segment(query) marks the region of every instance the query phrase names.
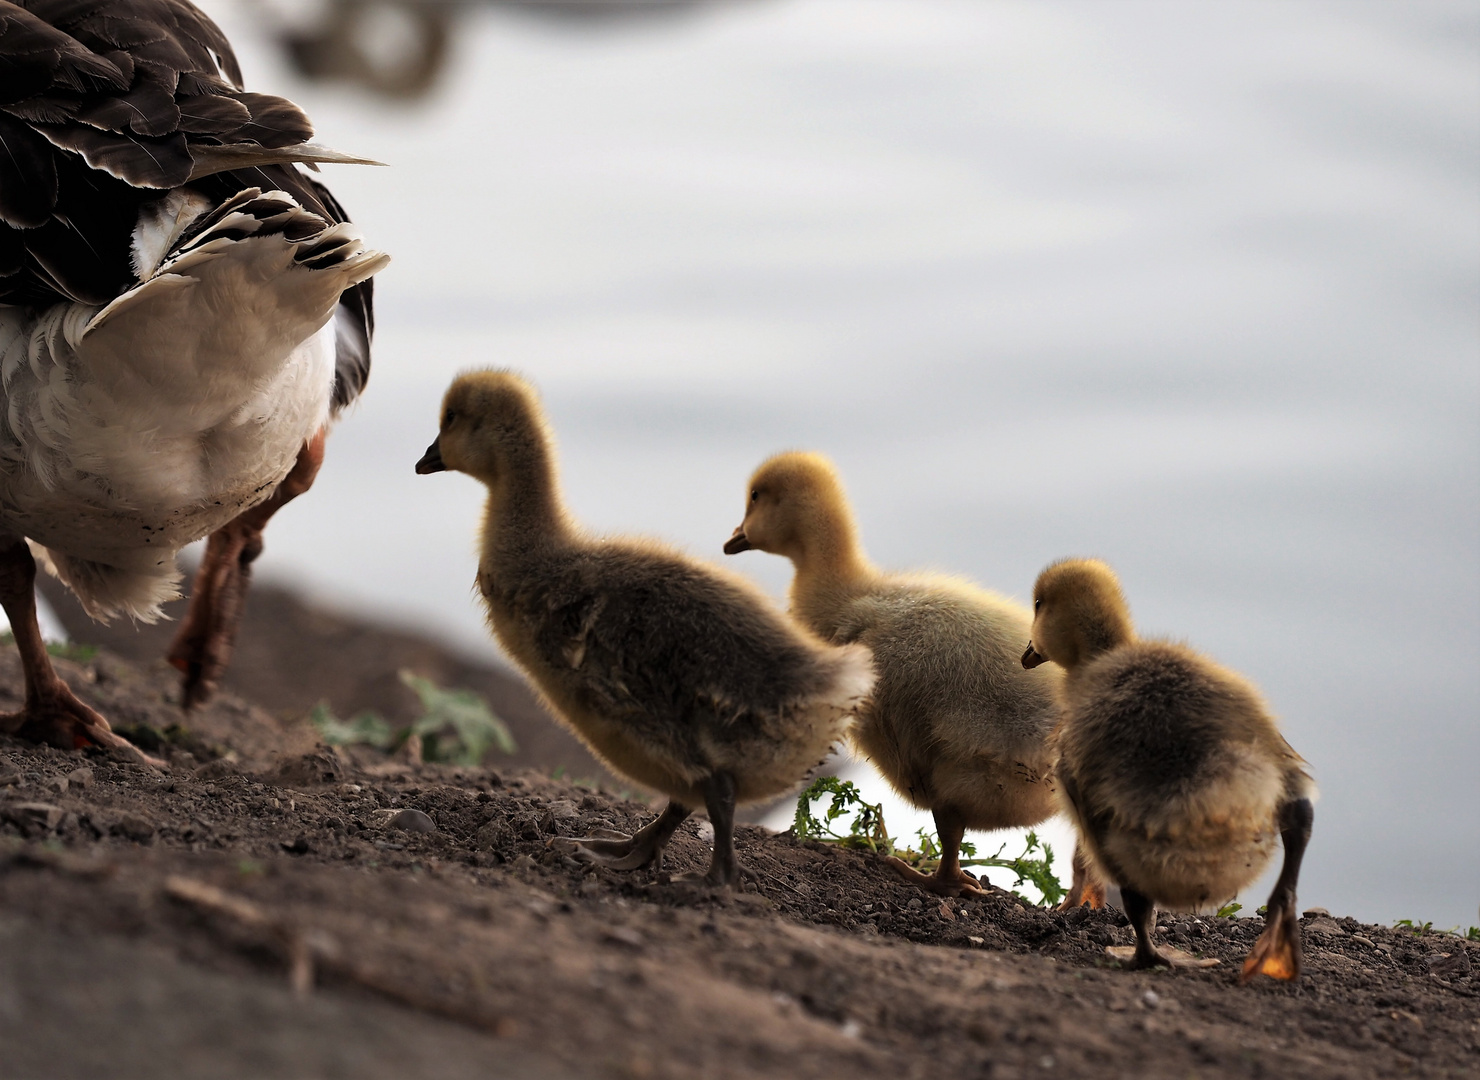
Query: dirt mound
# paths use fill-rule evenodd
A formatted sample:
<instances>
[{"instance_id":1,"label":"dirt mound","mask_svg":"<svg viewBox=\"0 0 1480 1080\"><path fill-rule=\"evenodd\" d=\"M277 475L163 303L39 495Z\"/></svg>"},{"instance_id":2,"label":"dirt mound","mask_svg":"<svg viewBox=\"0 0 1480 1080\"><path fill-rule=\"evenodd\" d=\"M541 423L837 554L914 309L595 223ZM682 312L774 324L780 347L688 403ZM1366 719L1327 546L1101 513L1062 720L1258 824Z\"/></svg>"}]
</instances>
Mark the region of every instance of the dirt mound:
<instances>
[{"instance_id":1,"label":"dirt mound","mask_svg":"<svg viewBox=\"0 0 1480 1080\"><path fill-rule=\"evenodd\" d=\"M1135 1076L1139 1077L1473 1075L1480 1062L1479 946L1449 936L1398 931L1319 914L1304 919L1308 971L1298 984L1236 985L1238 966L1261 920L1162 916L1161 931L1183 948L1224 961L1208 971L1129 973L1113 967L1103 946L1132 940L1119 912L1048 913L1005 893L947 903L898 882L875 858L749 827L739 830L739 852L755 878L732 896L669 882L668 873L707 865L702 821L682 826L661 873L609 873L561 856L550 841L604 828L630 831L653 813L647 805L537 774L363 760L313 746L308 731L227 695L166 744L175 767L164 773L92 752L61 752L0 739L0 941L27 941L27 957L0 960L0 1076L95 1075L101 1054L119 1075L306 1076L415 1074L438 1036L433 1017L456 1022L443 1076L476 1062L490 1076L696 1077ZM170 705L172 675L103 655L63 673L94 704L160 730L181 719ZM294 986L323 1028L311 1048L281 1000ZM363 1028L373 1024L399 1047L365 1066ZM14 649L0 651L0 685L18 686ZM86 1000L94 1025L57 1003ZM194 1046L161 1056L151 1045ZM210 1059L209 1074L185 1065Z\"/></svg>"},{"instance_id":2,"label":"dirt mound","mask_svg":"<svg viewBox=\"0 0 1480 1080\"><path fill-rule=\"evenodd\" d=\"M512 732L518 747L507 763L602 782L614 780L577 738L555 722L521 676L494 660L473 658L428 636L307 602L292 589L258 580L250 592L231 665L222 684L227 691L243 696L283 721L301 721L317 703L326 702L339 717L349 717L363 710L375 710L396 726L409 725L419 714L418 697L399 680L398 671L408 669L446 688L468 688L483 697ZM159 670L178 623L136 624L123 619L104 626L89 619L68 591L53 579L42 577L38 583L67 631L79 642L100 647L143 668ZM179 618L186 608L183 601L168 605L169 614Z\"/></svg>"}]
</instances>

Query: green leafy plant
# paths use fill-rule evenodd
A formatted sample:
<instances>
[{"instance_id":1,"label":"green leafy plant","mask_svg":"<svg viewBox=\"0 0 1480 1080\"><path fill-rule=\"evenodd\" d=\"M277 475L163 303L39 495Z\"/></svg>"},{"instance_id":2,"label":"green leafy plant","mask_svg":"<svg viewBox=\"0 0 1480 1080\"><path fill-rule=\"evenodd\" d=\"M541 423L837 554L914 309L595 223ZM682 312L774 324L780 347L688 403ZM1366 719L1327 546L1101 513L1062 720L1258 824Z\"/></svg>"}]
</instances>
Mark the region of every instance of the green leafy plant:
<instances>
[{"instance_id":1,"label":"green leafy plant","mask_svg":"<svg viewBox=\"0 0 1480 1080\"><path fill-rule=\"evenodd\" d=\"M1469 927L1465 936L1467 940L1476 941L1480 941L1480 927L1473 926Z\"/></svg>"},{"instance_id":2,"label":"green leafy plant","mask_svg":"<svg viewBox=\"0 0 1480 1080\"><path fill-rule=\"evenodd\" d=\"M401 680L420 700L422 715L410 725L397 728L374 710L365 710L346 721L336 717L325 702L313 708L309 718L324 741L332 745L365 744L390 752L399 748L413 738L419 740L422 759L477 766L492 748L509 755L518 748L505 723L491 710L483 698L469 690L446 690L406 669L398 673Z\"/></svg>"},{"instance_id":3,"label":"green leafy plant","mask_svg":"<svg viewBox=\"0 0 1480 1080\"><path fill-rule=\"evenodd\" d=\"M914 847L905 847L888 834L881 804L867 802L853 783L833 777L822 777L812 783L799 797L792 829L793 836L896 857L925 873L939 867L941 852L938 836L923 829L917 830ZM961 843L961 866L1002 867L1016 874L1013 891L1023 899L1030 900L1015 888L1029 883L1041 894L1044 905L1056 905L1066 893L1052 867L1054 857L1051 845L1041 842L1034 831L1027 834L1024 851L1016 857L1004 858L1005 843L992 855L978 857L974 844ZM814 804L824 799L829 800L820 818L814 810ZM846 830L839 821L846 818Z\"/></svg>"},{"instance_id":4,"label":"green leafy plant","mask_svg":"<svg viewBox=\"0 0 1480 1080\"><path fill-rule=\"evenodd\" d=\"M95 657L99 648L94 645L86 645L70 642L59 642L53 641L45 643L47 651L51 656L69 660L78 663L87 663ZM13 632L8 630L0 634L0 645L12 645L15 641Z\"/></svg>"},{"instance_id":5,"label":"green leafy plant","mask_svg":"<svg viewBox=\"0 0 1480 1080\"><path fill-rule=\"evenodd\" d=\"M1231 902L1219 908L1216 914L1217 917L1224 918L1234 917L1242 908L1242 905L1236 902Z\"/></svg>"},{"instance_id":6,"label":"green leafy plant","mask_svg":"<svg viewBox=\"0 0 1480 1080\"><path fill-rule=\"evenodd\" d=\"M893 854L893 842L885 828L882 804L866 803L855 784L833 777L820 777L799 796L792 831L795 836L883 854ZM821 820L813 814L812 804L825 797L831 798ZM847 815L852 815L847 832L839 832L832 824Z\"/></svg>"},{"instance_id":7,"label":"green leafy plant","mask_svg":"<svg viewBox=\"0 0 1480 1080\"><path fill-rule=\"evenodd\" d=\"M1406 919L1395 920L1394 927L1401 927L1410 931L1416 936L1422 936L1432 931L1432 922L1416 923L1414 920Z\"/></svg>"}]
</instances>

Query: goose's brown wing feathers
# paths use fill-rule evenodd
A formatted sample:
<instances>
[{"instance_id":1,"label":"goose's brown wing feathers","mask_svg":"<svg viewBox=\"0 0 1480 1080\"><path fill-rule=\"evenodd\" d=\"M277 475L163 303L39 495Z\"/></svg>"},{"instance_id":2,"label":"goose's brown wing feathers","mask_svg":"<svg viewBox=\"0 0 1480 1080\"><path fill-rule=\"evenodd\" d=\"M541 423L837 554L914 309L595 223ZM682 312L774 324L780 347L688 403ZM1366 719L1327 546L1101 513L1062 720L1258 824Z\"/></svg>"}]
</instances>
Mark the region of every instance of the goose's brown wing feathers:
<instances>
[{"instance_id":1,"label":"goose's brown wing feathers","mask_svg":"<svg viewBox=\"0 0 1480 1080\"><path fill-rule=\"evenodd\" d=\"M325 188L293 167L267 165L219 173L191 182L194 148L232 143L278 148L303 144L314 133L306 115L287 99L243 90L240 69L227 38L209 18L186 0L0 0L0 302L41 307L65 301L104 305L135 283L130 241L140 206L185 183L220 202L250 187L288 192L305 208L334 223L348 218ZM338 338L335 408L354 400L368 379L372 289L367 281L344 293L336 323Z\"/></svg>"},{"instance_id":2,"label":"goose's brown wing feathers","mask_svg":"<svg viewBox=\"0 0 1480 1080\"><path fill-rule=\"evenodd\" d=\"M228 41L211 20L186 0L0 0L0 230L0 302L40 304L62 300L105 304L132 282L127 242L140 203L187 182L194 166L191 145L246 143L275 148L303 143L313 134L307 118L291 101L242 90L240 71Z\"/></svg>"}]
</instances>

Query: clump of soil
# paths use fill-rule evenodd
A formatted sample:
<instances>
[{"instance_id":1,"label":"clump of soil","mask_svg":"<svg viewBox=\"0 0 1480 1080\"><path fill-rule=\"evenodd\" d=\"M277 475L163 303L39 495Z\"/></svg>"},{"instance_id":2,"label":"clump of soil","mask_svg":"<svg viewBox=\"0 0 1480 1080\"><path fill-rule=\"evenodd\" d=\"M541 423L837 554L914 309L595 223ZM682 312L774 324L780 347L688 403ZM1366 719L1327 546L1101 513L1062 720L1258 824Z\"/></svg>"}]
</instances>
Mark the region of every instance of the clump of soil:
<instances>
[{"instance_id":1,"label":"clump of soil","mask_svg":"<svg viewBox=\"0 0 1480 1080\"><path fill-rule=\"evenodd\" d=\"M984 899L942 901L901 882L873 857L744 826L738 852L754 878L733 894L673 883L668 875L708 864L702 821L680 828L661 872L610 873L561 855L557 838L636 828L654 813L646 804L529 771L423 765L315 748L310 731L228 696L188 721L173 710L170 672L138 669L104 652L86 665L59 663L65 677L97 708L166 734L167 773L95 752L63 752L0 740L0 939L65 943L66 954L112 955L123 940L175 964L148 968L154 981L210 976L237 988L269 984L342 1010L314 1044L314 1075L405 1076L405 1059L365 1058L351 1024L358 1011L404 1017L405 1055L431 1036L421 1025L452 1020L462 1040L446 1038L443 1072L522 1077L1248 1077L1473 1076L1480 1067L1480 945L1314 913L1303 919L1307 970L1298 983L1237 984L1238 967L1262 920L1162 916L1159 931L1174 944L1223 963L1202 971L1123 972L1105 957L1104 946L1132 941L1118 911L1051 913L997 890ZM0 962L0 1076L19 1048L47 1047L50 1076L83 1075L77 1054L99 1054L73 1013L41 1006L51 983L7 984ZM116 1076L168 1074L146 1049L154 1016L135 1001L115 1004L135 1030L110 1056ZM195 994L202 1035L283 1014ZM258 1056L222 1050L211 1076L296 1075L291 1058L274 1074ZM49 979L90 980L89 967L37 964ZM287 1022L264 1020L259 1041L292 1045ZM19 687L14 650L0 650L0 686Z\"/></svg>"}]
</instances>

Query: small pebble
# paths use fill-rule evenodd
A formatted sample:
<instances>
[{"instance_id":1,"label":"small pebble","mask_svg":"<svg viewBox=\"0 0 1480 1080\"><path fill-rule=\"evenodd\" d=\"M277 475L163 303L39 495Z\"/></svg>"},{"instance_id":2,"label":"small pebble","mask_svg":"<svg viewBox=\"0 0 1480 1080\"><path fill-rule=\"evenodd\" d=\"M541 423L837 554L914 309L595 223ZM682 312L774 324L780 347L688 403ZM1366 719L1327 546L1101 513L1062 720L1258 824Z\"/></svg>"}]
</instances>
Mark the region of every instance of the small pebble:
<instances>
[{"instance_id":1,"label":"small pebble","mask_svg":"<svg viewBox=\"0 0 1480 1080\"><path fill-rule=\"evenodd\" d=\"M633 928L620 926L615 926L604 929L602 936L604 941L627 946L636 949L642 948L645 943L641 934Z\"/></svg>"},{"instance_id":2,"label":"small pebble","mask_svg":"<svg viewBox=\"0 0 1480 1080\"><path fill-rule=\"evenodd\" d=\"M136 842L144 843L153 839L155 832L155 825L147 819L135 814L123 814L113 826L114 832Z\"/></svg>"},{"instance_id":3,"label":"small pebble","mask_svg":"<svg viewBox=\"0 0 1480 1080\"><path fill-rule=\"evenodd\" d=\"M1147 990L1142 996L1142 1000L1147 1008L1154 1009L1159 1006L1161 999L1159 995L1153 990Z\"/></svg>"},{"instance_id":4,"label":"small pebble","mask_svg":"<svg viewBox=\"0 0 1480 1080\"><path fill-rule=\"evenodd\" d=\"M415 833L434 833L438 831L436 824L430 816L420 810L410 809L403 809L391 816L387 823L387 827Z\"/></svg>"}]
</instances>

